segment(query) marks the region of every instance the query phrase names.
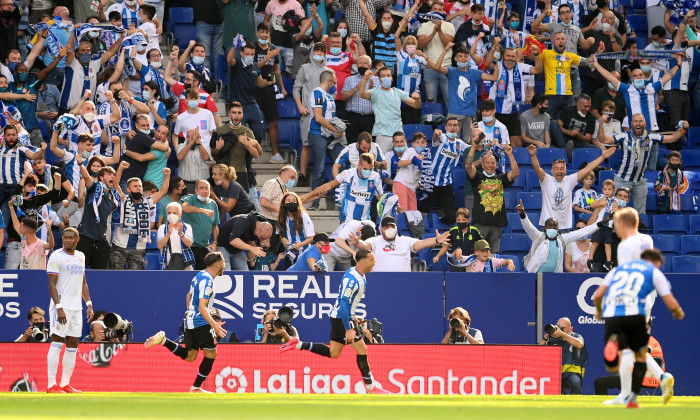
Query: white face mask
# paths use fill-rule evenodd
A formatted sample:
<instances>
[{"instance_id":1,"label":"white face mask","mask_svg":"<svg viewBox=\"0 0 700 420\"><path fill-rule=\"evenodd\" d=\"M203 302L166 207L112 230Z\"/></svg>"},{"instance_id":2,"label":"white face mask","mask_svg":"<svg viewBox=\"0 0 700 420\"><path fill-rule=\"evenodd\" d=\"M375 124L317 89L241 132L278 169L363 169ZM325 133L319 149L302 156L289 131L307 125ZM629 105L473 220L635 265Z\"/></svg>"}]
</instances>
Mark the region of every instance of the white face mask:
<instances>
[{"instance_id":1,"label":"white face mask","mask_svg":"<svg viewBox=\"0 0 700 420\"><path fill-rule=\"evenodd\" d=\"M150 65L153 69L158 70L161 66L161 61L152 61L151 60Z\"/></svg>"},{"instance_id":2,"label":"white face mask","mask_svg":"<svg viewBox=\"0 0 700 420\"><path fill-rule=\"evenodd\" d=\"M197 195L198 200L204 203L205 203L209 202L209 198L208 197L204 197Z\"/></svg>"},{"instance_id":3,"label":"white face mask","mask_svg":"<svg viewBox=\"0 0 700 420\"><path fill-rule=\"evenodd\" d=\"M397 232L396 228L391 227L391 228L386 229L385 234L386 238L387 238L390 240L394 240L397 234Z\"/></svg>"},{"instance_id":4,"label":"white face mask","mask_svg":"<svg viewBox=\"0 0 700 420\"><path fill-rule=\"evenodd\" d=\"M382 21L382 26L384 30L389 30L391 27L393 23L393 22L386 21Z\"/></svg>"},{"instance_id":5,"label":"white face mask","mask_svg":"<svg viewBox=\"0 0 700 420\"><path fill-rule=\"evenodd\" d=\"M95 113L87 113L83 115L84 120L90 123L94 121L96 117Z\"/></svg>"},{"instance_id":6,"label":"white face mask","mask_svg":"<svg viewBox=\"0 0 700 420\"><path fill-rule=\"evenodd\" d=\"M220 186L222 184L223 180L217 180L219 181L215 181L215 185Z\"/></svg>"},{"instance_id":7,"label":"white face mask","mask_svg":"<svg viewBox=\"0 0 700 420\"><path fill-rule=\"evenodd\" d=\"M170 224L174 224L178 222L180 219L180 217L176 214L172 214L172 213L167 215L167 219Z\"/></svg>"}]
</instances>

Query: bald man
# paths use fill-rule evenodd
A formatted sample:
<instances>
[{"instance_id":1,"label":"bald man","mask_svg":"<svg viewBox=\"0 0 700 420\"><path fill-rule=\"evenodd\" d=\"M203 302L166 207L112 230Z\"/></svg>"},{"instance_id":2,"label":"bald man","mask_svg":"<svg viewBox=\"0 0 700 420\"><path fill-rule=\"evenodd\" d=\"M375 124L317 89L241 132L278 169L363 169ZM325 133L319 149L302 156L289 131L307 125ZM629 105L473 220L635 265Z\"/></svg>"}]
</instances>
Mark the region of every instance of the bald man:
<instances>
[{"instance_id":1,"label":"bald man","mask_svg":"<svg viewBox=\"0 0 700 420\"><path fill-rule=\"evenodd\" d=\"M582 380L586 366L588 362L588 356L583 337L579 334L574 332L571 322L566 316L559 319L554 327L553 331L546 327L544 331L550 331L550 333L545 332L543 339L538 343L541 345L554 345L563 347L562 356L562 394L564 394L566 389L569 389L571 394L582 394Z\"/></svg>"},{"instance_id":2,"label":"bald man","mask_svg":"<svg viewBox=\"0 0 700 420\"><path fill-rule=\"evenodd\" d=\"M217 241L218 248L223 254L226 265L225 270L244 271L248 271L247 257L245 252L246 250L249 256L264 257L270 250L264 249L259 245L261 240L271 239L273 232L273 228L266 218L259 213L254 211L247 214L239 215L232 217L221 226ZM278 254L282 250L277 250Z\"/></svg>"}]
</instances>

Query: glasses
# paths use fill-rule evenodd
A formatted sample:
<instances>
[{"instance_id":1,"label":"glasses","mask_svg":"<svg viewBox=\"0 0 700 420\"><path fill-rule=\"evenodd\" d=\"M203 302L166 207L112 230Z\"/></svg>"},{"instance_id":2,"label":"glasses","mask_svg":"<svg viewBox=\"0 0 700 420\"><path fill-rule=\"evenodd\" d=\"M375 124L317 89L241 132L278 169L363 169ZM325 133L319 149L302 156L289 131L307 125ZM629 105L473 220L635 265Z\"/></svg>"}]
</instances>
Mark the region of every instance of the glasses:
<instances>
[{"instance_id":1,"label":"glasses","mask_svg":"<svg viewBox=\"0 0 700 420\"><path fill-rule=\"evenodd\" d=\"M566 14L570 14L573 12L570 10L566 11L560 11L559 14L562 15Z\"/></svg>"}]
</instances>

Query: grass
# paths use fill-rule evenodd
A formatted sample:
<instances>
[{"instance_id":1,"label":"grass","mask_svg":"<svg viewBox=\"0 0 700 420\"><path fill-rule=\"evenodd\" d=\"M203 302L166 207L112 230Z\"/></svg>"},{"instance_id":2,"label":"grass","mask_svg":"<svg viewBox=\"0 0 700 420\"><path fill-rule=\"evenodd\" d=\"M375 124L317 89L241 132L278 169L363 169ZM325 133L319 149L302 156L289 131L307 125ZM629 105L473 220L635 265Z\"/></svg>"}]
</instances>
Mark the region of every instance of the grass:
<instances>
[{"instance_id":1,"label":"grass","mask_svg":"<svg viewBox=\"0 0 700 420\"><path fill-rule=\"evenodd\" d=\"M643 409L633 410L620 407L606 407L601 403L609 397L589 396L552 396L530 397L480 396L334 395L211 394L87 393L76 395L64 395L32 393L0 393L0 419L34 418L39 419L81 419L96 418L119 419L211 419L218 418L241 419L352 419L356 420L379 419L420 419L455 418L466 415L471 418L504 419L550 419L567 418L605 420L664 418L676 420L700 418L700 397L676 397L666 406L662 405L660 397L641 397L639 402Z\"/></svg>"}]
</instances>

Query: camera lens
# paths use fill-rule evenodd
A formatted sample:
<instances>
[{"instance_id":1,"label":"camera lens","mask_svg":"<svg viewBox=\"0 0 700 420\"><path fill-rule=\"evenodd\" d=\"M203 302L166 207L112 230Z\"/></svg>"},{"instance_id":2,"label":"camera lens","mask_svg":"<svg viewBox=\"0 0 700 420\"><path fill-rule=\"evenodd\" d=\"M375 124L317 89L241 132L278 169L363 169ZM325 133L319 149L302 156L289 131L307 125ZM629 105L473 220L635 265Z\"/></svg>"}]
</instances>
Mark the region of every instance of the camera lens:
<instances>
[{"instance_id":1,"label":"camera lens","mask_svg":"<svg viewBox=\"0 0 700 420\"><path fill-rule=\"evenodd\" d=\"M38 327L34 326L32 332L32 336L35 340L40 342L44 340L44 334L42 330Z\"/></svg>"},{"instance_id":2,"label":"camera lens","mask_svg":"<svg viewBox=\"0 0 700 420\"><path fill-rule=\"evenodd\" d=\"M450 322L450 324L451 328L455 329L459 329L460 327L460 323L459 319L455 318L453 318Z\"/></svg>"},{"instance_id":3,"label":"camera lens","mask_svg":"<svg viewBox=\"0 0 700 420\"><path fill-rule=\"evenodd\" d=\"M545 334L552 335L557 328L557 326L553 324L549 324L544 327Z\"/></svg>"}]
</instances>

